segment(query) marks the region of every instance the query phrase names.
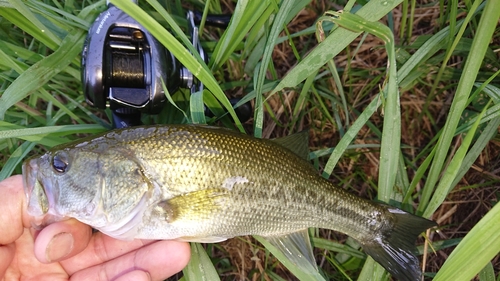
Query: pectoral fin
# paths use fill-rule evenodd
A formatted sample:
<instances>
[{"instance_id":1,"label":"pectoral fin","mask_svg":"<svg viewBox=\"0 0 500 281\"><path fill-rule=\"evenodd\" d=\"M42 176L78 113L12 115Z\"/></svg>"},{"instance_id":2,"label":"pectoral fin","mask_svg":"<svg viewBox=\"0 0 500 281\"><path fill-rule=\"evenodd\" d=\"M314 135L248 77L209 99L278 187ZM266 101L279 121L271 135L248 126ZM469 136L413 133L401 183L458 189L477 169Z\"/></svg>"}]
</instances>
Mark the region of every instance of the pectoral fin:
<instances>
[{"instance_id":1,"label":"pectoral fin","mask_svg":"<svg viewBox=\"0 0 500 281\"><path fill-rule=\"evenodd\" d=\"M313 254L309 238L308 230L306 229L301 231L281 236L257 237L255 238L260 242L294 274L302 280L300 276L304 276L305 280L319 280L323 281L325 280L319 273Z\"/></svg>"},{"instance_id":2,"label":"pectoral fin","mask_svg":"<svg viewBox=\"0 0 500 281\"><path fill-rule=\"evenodd\" d=\"M202 221L208 219L216 213L220 211L224 204L226 198L229 194L228 190L223 188L218 188L212 189L201 190L180 195L159 203L157 204L164 210L165 218L170 224L179 220L190 221Z\"/></svg>"}]
</instances>

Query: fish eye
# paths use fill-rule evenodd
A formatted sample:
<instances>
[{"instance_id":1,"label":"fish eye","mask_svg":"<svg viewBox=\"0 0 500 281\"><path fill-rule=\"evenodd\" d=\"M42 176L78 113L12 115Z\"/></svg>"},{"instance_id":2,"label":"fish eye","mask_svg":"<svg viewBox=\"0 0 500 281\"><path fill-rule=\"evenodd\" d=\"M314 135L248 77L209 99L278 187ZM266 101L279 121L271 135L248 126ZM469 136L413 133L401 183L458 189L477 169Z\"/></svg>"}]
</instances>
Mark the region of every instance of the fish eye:
<instances>
[{"instance_id":1,"label":"fish eye","mask_svg":"<svg viewBox=\"0 0 500 281\"><path fill-rule=\"evenodd\" d=\"M55 171L59 173L65 173L68 168L69 164L68 157L66 153L62 152L59 152L53 156L52 161L52 166Z\"/></svg>"}]
</instances>

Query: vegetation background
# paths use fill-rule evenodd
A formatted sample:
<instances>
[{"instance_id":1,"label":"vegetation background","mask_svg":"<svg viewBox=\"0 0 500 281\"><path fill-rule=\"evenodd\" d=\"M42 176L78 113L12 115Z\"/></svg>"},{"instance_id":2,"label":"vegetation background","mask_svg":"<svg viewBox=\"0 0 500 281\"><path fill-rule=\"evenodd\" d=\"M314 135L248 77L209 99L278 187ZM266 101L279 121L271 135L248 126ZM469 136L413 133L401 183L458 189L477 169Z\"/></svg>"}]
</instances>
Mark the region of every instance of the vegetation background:
<instances>
[{"instance_id":1,"label":"vegetation background","mask_svg":"<svg viewBox=\"0 0 500 281\"><path fill-rule=\"evenodd\" d=\"M500 218L499 195L500 144L497 134L500 123L499 30L500 1L361 0L357 1L298 0L236 1L206 0L140 1L138 10L129 0L110 1L128 12L152 32L184 65L193 70L208 91L192 94L182 90L168 94L171 100L159 115L143 117L143 123L208 123L231 127L264 138L280 137L308 128L310 133L311 160L320 172L338 185L362 197L385 201L438 222L440 228L429 231L419 244L427 280L500 280ZM87 30L99 13L106 9L106 1L0 0L0 179L21 172L20 165L27 156L38 154L58 144L109 129L110 112L93 109L85 103L80 78L80 55ZM214 264L221 280L291 280L297 278L252 237L240 237L222 243L205 245L210 263ZM341 234L325 230L312 230L311 235L321 272L328 280L388 280L388 275L363 254L356 242ZM200 39L210 58L207 66L200 58L185 51L188 47L186 12L191 9L209 13L234 15L226 30L202 25ZM243 124L236 117L226 98L239 97L252 103L254 116ZM215 117L204 116L204 103L215 113ZM185 277L177 276L171 279L189 278L189 267Z\"/></svg>"}]
</instances>

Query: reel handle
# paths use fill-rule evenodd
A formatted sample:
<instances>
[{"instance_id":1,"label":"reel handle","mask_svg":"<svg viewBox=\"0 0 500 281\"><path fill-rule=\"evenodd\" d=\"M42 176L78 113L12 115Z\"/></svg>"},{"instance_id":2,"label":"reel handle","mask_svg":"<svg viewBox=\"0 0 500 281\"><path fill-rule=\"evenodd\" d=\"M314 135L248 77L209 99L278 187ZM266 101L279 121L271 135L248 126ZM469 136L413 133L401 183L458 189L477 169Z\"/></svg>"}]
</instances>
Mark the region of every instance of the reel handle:
<instances>
[{"instance_id":1,"label":"reel handle","mask_svg":"<svg viewBox=\"0 0 500 281\"><path fill-rule=\"evenodd\" d=\"M208 14L205 23L206 25L220 28L224 29L228 26L231 19L231 15L220 15ZM194 15L193 19L195 24L198 25L201 23L202 18L203 14L202 13L198 11L194 11L193 13Z\"/></svg>"}]
</instances>

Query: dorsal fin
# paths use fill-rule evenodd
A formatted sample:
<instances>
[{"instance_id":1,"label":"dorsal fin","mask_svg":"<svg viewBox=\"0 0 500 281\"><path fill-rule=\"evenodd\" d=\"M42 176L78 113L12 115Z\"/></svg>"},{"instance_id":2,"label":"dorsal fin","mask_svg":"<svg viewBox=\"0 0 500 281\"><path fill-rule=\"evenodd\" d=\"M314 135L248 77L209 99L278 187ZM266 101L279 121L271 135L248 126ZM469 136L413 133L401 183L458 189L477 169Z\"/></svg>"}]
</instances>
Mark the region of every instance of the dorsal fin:
<instances>
[{"instance_id":1,"label":"dorsal fin","mask_svg":"<svg viewBox=\"0 0 500 281\"><path fill-rule=\"evenodd\" d=\"M303 159L308 160L309 156L309 134L308 130L303 130L303 131L287 136L280 138L272 139L272 141L290 150L295 153Z\"/></svg>"}]
</instances>

